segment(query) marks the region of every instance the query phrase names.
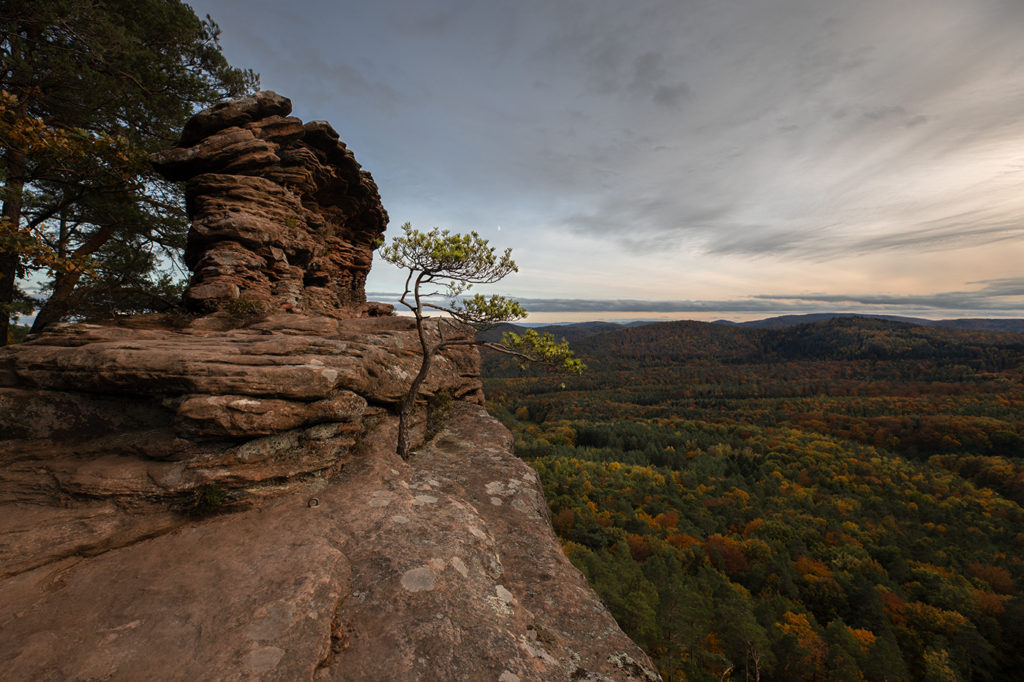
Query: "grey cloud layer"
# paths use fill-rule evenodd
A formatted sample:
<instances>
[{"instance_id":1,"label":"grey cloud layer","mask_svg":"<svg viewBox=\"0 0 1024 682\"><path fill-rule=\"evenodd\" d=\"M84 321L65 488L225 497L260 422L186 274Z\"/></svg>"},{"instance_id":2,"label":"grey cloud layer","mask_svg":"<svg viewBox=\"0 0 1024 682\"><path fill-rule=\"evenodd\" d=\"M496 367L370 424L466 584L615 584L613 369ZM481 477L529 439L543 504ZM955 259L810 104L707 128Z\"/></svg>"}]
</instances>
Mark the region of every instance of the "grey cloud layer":
<instances>
[{"instance_id":1,"label":"grey cloud layer","mask_svg":"<svg viewBox=\"0 0 1024 682\"><path fill-rule=\"evenodd\" d=\"M913 249L950 249L1020 237L1024 227L1024 123L1019 96L1024 90L1024 3L1017 0L867 0L845 3L810 0L637 0L523 0L513 3L481 3L468 0L381 0L371 3L305 2L293 9L265 0L198 0L192 5L221 21L233 61L258 67L268 86L292 95L301 117L330 119L375 176L391 213L439 215L456 229L517 219L523 240L553 229L615 242L633 253L680 248L723 256L777 254L797 259Z\"/></svg>"},{"instance_id":2,"label":"grey cloud layer","mask_svg":"<svg viewBox=\"0 0 1024 682\"><path fill-rule=\"evenodd\" d=\"M1012 40L1022 16L1020 7L1002 3L943 4L903 3L899 12L886 3L858 3L843 16L834 17L835 3L763 2L773 11L753 10L753 3L738 3L743 9L692 15L716 50L701 51L702 39L667 45L666 52L686 68L688 100L681 113L670 117L630 101L620 103L621 125L631 148L617 157L617 180L602 187L614 191L564 219L564 225L577 231L621 235L625 244L644 251L654 241L685 240L719 254L786 253L816 257L920 246L943 248L1020 236L1024 199L1008 200L1007 173L1020 185L1024 178L1010 143L1019 139L1022 131L1016 98L1024 79L1005 68L1024 59L1024 43ZM964 166L964 187L929 185L930 177L954 171ZM648 138L672 151L659 155L644 147ZM996 216L990 209L994 192L1003 206ZM598 167L599 153L590 153L587 166ZM991 166L973 172L979 162Z\"/></svg>"},{"instance_id":3,"label":"grey cloud layer","mask_svg":"<svg viewBox=\"0 0 1024 682\"><path fill-rule=\"evenodd\" d=\"M1024 278L1019 279L1005 279L976 283L985 285L974 291L956 291L922 295L860 295L840 294L754 295L753 299L769 301L788 301L809 303L852 304L874 307L908 307L958 310L1019 311L1024 305Z\"/></svg>"}]
</instances>

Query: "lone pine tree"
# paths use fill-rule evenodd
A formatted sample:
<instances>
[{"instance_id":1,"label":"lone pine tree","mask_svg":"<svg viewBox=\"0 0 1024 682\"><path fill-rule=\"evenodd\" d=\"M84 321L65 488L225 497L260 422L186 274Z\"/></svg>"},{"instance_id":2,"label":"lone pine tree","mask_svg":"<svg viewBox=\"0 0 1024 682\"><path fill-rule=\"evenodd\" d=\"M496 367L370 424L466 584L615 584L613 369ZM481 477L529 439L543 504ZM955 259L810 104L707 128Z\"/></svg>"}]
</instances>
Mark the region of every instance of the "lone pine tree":
<instances>
[{"instance_id":1,"label":"lone pine tree","mask_svg":"<svg viewBox=\"0 0 1024 682\"><path fill-rule=\"evenodd\" d=\"M407 460L410 454L408 435L410 417L435 355L444 348L459 345L476 345L514 356L527 363L542 363L565 373L581 374L586 367L573 353L566 341L556 341L552 335L530 329L521 334L506 332L500 342L478 340L476 334L497 324L522 318L527 314L518 302L502 296L464 295L474 284L494 284L518 269L508 248L501 255L475 232L456 234L436 228L424 233L405 223L403 233L381 250L382 259L407 271L404 289L400 301L415 317L422 358L421 364L400 407L397 453ZM427 317L427 311L434 311L440 315Z\"/></svg>"}]
</instances>

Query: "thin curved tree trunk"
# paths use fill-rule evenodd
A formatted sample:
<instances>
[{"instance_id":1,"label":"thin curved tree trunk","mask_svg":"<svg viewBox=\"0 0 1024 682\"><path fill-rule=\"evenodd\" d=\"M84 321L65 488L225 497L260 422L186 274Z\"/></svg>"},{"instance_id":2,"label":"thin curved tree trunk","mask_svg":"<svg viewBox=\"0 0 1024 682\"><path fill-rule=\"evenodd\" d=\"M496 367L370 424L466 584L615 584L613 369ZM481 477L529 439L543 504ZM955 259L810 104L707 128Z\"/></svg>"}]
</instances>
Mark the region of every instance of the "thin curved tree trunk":
<instances>
[{"instance_id":1,"label":"thin curved tree trunk","mask_svg":"<svg viewBox=\"0 0 1024 682\"><path fill-rule=\"evenodd\" d=\"M399 422L397 452L404 460L408 460L410 455L410 445L408 441L409 423L420 388L427 376L435 349L430 349L424 328L423 307L420 299L419 288L421 281L426 275L422 272L417 278L413 292L416 304L413 310L416 322L417 333L422 355L421 366L419 371L414 379L402 404L399 415ZM408 290L408 280L406 284Z\"/></svg>"},{"instance_id":2,"label":"thin curved tree trunk","mask_svg":"<svg viewBox=\"0 0 1024 682\"><path fill-rule=\"evenodd\" d=\"M408 439L409 424L419 391L428 374L432 360L433 352L424 351L420 369L410 386L409 391L402 403L399 415L399 423L397 453L404 459L409 459L411 449Z\"/></svg>"}]
</instances>

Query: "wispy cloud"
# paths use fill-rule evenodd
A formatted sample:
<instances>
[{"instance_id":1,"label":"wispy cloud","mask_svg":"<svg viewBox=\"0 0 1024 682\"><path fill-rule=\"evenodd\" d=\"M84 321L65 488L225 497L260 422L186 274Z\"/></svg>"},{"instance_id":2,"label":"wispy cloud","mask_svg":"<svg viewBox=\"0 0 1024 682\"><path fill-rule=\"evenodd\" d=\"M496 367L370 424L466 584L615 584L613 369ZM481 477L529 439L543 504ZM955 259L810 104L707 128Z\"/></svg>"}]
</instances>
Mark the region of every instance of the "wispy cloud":
<instances>
[{"instance_id":1,"label":"wispy cloud","mask_svg":"<svg viewBox=\"0 0 1024 682\"><path fill-rule=\"evenodd\" d=\"M848 269L906 257L907 266L892 279L919 292L943 259L958 263L958 280L1012 275L1012 250L1024 254L1024 129L1019 96L1024 90L1024 3L1015 0L823 2L819 0L765 0L742 2L639 0L630 4L589 0L520 0L515 3L474 3L467 0L386 0L356 5L310 0L300 13L270 0L195 0L191 5L221 22L230 60L262 71L265 84L293 98L300 117L329 119L375 177L395 222L447 226L459 231L500 224L515 239L507 244L526 253L522 277L558 284L588 280L590 258L613 252L621 269L607 277L657 300L704 285L693 272L715 269L731 282L746 279L753 293L789 262L791 275L778 289L799 290L809 265L842 260ZM672 290L645 265L653 257L674 256L681 264ZM878 268L836 284L837 291L889 275ZM566 285L553 299L594 288ZM974 249L972 263L961 259L962 252Z\"/></svg>"},{"instance_id":2,"label":"wispy cloud","mask_svg":"<svg viewBox=\"0 0 1024 682\"><path fill-rule=\"evenodd\" d=\"M756 295L751 298L768 302L796 302L812 304L851 304L868 307L905 308L947 310L966 310L1021 313L1024 309L1024 278L1009 278L977 283L986 285L974 291L955 291L921 295L843 294L810 293L794 295L778 295L772 294Z\"/></svg>"},{"instance_id":3,"label":"wispy cloud","mask_svg":"<svg viewBox=\"0 0 1024 682\"><path fill-rule=\"evenodd\" d=\"M708 300L570 299L548 298L517 298L530 313L723 313L800 313L844 310L854 312L879 312L898 314L940 313L961 311L1002 316L1008 314L1024 315L1024 278L1011 278L973 283L985 285L973 291L955 291L916 295L807 293L795 294L758 294L736 299ZM398 293L372 292L368 297L389 302L397 301Z\"/></svg>"}]
</instances>

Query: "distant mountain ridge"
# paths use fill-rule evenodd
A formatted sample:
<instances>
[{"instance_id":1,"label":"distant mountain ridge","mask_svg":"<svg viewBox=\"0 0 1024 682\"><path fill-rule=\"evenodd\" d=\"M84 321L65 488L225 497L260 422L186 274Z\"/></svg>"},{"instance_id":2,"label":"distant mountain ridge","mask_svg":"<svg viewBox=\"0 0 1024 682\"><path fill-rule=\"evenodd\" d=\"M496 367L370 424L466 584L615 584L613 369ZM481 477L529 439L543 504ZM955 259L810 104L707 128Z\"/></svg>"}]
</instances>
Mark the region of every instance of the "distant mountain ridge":
<instances>
[{"instance_id":1,"label":"distant mountain ridge","mask_svg":"<svg viewBox=\"0 0 1024 682\"><path fill-rule=\"evenodd\" d=\"M1024 336L1013 332L928 326L885 319L849 316L835 316L824 320L777 328L719 324L707 322L685 321L664 322L591 334L572 341L573 347L581 357L629 364L638 361L652 362L725 361L755 362L788 359L830 359L835 360L916 358L973 359L1006 354L1014 356L1024 351Z\"/></svg>"},{"instance_id":2,"label":"distant mountain ridge","mask_svg":"<svg viewBox=\"0 0 1024 682\"><path fill-rule=\"evenodd\" d=\"M521 334L527 329L532 328L539 331L553 334L556 338L566 340L571 343L580 339L607 332L612 332L628 328L633 325L627 325L598 321L581 323L536 325L524 324L503 323L478 334L478 338L490 341L499 341L504 333L509 332Z\"/></svg>"},{"instance_id":3,"label":"distant mountain ridge","mask_svg":"<svg viewBox=\"0 0 1024 682\"><path fill-rule=\"evenodd\" d=\"M922 318L877 314L848 313L839 312L835 313L817 313L797 315L786 315L745 322L734 322L727 320L715 320L713 324L770 329L780 329L837 318L837 317L878 319L917 325L960 329L1024 333L1024 319L974 318L961 318L937 320Z\"/></svg>"},{"instance_id":4,"label":"distant mountain ridge","mask_svg":"<svg viewBox=\"0 0 1024 682\"><path fill-rule=\"evenodd\" d=\"M675 329L677 333L686 328L692 330L698 329L700 325L712 325L720 327L768 330L781 330L839 319L878 320L922 327L954 329L969 331L1024 333L1024 319L964 318L938 320L890 315L881 315L837 312L779 316L744 322L735 322L723 319L710 322L702 322L687 320L665 321L634 321L627 323L600 321L560 324L523 324L503 323L478 335L482 340L499 341L505 332L522 333L527 327L552 334L558 339L563 339L573 343L592 336L650 327L656 327L660 334L668 333L662 325L684 325Z\"/></svg>"}]
</instances>

